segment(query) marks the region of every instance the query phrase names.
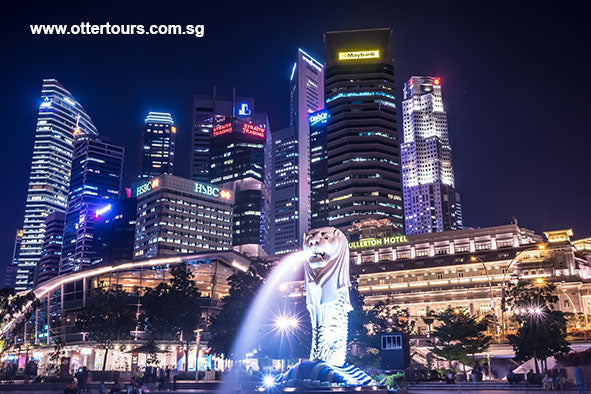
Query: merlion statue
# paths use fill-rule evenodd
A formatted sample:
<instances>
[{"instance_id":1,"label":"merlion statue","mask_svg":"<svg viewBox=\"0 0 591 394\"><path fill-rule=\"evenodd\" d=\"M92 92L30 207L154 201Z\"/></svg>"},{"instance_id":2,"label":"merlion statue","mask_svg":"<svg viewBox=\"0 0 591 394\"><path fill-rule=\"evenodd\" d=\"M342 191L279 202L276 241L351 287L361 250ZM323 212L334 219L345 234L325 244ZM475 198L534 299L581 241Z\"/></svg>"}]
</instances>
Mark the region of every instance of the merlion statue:
<instances>
[{"instance_id":1,"label":"merlion statue","mask_svg":"<svg viewBox=\"0 0 591 394\"><path fill-rule=\"evenodd\" d=\"M340 230L330 227L325 227L312 230L305 236L303 248L305 252L309 252L304 261L305 273L306 305L311 317L312 329L312 343L310 359L323 361L337 367L345 365L347 343L348 321L348 313L353 309L349 297L349 289L351 285L349 270L349 257L348 242L345 236Z\"/></svg>"},{"instance_id":2,"label":"merlion statue","mask_svg":"<svg viewBox=\"0 0 591 394\"><path fill-rule=\"evenodd\" d=\"M342 232L332 227L325 227L312 230L305 236L303 247L304 253L304 275L307 308L310 314L312 327L312 343L310 361L301 361L277 378L278 383L292 387L327 385L362 386L378 386L376 382L368 374L356 367L346 363L346 358L348 323L348 313L353 309L349 298L350 280L348 241Z\"/></svg>"}]
</instances>

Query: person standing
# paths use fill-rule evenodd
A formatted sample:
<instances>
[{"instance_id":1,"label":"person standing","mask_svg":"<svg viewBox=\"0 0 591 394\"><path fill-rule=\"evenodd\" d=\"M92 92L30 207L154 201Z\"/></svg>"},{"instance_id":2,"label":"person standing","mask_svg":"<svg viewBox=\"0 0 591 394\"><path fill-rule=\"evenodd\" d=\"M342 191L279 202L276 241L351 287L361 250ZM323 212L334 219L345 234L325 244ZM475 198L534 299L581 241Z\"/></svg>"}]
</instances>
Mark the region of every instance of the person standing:
<instances>
[{"instance_id":1,"label":"person standing","mask_svg":"<svg viewBox=\"0 0 591 394\"><path fill-rule=\"evenodd\" d=\"M177 367L175 367L173 371L173 391L176 391L177 385L177 383L179 372Z\"/></svg>"},{"instance_id":2,"label":"person standing","mask_svg":"<svg viewBox=\"0 0 591 394\"><path fill-rule=\"evenodd\" d=\"M582 369L577 365L574 370L575 383L577 386L578 392L579 394L583 394L585 392L584 381L584 377Z\"/></svg>"},{"instance_id":3,"label":"person standing","mask_svg":"<svg viewBox=\"0 0 591 394\"><path fill-rule=\"evenodd\" d=\"M159 375L158 377L159 381L158 390L160 391L164 390L166 375L165 377L165 372L163 368L159 368Z\"/></svg>"}]
</instances>

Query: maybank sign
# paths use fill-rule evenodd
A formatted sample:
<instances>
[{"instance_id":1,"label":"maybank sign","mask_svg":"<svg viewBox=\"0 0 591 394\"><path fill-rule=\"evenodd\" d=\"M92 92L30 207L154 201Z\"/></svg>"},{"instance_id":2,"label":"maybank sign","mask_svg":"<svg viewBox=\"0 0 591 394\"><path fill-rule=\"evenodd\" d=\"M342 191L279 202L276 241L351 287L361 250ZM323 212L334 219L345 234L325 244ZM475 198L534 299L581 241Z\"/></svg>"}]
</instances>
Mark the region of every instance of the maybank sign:
<instances>
[{"instance_id":1,"label":"maybank sign","mask_svg":"<svg viewBox=\"0 0 591 394\"><path fill-rule=\"evenodd\" d=\"M355 51L347 52L339 52L338 60L350 60L363 59L380 58L380 51L376 49L376 50Z\"/></svg>"},{"instance_id":2,"label":"maybank sign","mask_svg":"<svg viewBox=\"0 0 591 394\"><path fill-rule=\"evenodd\" d=\"M349 242L349 249L355 249L370 248L377 247L388 246L396 244L408 242L407 237L403 235L395 236L380 238L372 238L360 239L359 241Z\"/></svg>"}]
</instances>

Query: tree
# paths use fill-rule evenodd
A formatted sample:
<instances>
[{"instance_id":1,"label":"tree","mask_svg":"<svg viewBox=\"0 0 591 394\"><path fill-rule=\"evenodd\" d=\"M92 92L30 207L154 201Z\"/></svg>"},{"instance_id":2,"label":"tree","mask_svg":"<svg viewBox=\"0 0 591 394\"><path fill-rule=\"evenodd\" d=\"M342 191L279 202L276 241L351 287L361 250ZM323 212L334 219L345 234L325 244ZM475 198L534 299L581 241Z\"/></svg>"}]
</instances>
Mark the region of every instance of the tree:
<instances>
[{"instance_id":1,"label":"tree","mask_svg":"<svg viewBox=\"0 0 591 394\"><path fill-rule=\"evenodd\" d=\"M370 320L373 326L373 331L377 333L390 333L394 331L398 331L403 333L409 335L413 332L415 325L415 321L410 319L410 315L408 309L402 308L394 302L393 297L388 297L387 301L379 301L370 311Z\"/></svg>"},{"instance_id":2,"label":"tree","mask_svg":"<svg viewBox=\"0 0 591 394\"><path fill-rule=\"evenodd\" d=\"M470 315L464 308L449 308L435 316L440 324L432 331L432 340L430 348L433 353L447 360L451 369L451 361L457 361L461 362L465 365L472 362L467 355L472 355L486 351L491 342L491 338L485 334L489 324L488 316L478 321L475 316Z\"/></svg>"},{"instance_id":3,"label":"tree","mask_svg":"<svg viewBox=\"0 0 591 394\"><path fill-rule=\"evenodd\" d=\"M348 358L350 363L359 366L366 368L376 368L379 360L379 352L378 348L379 338L368 329L370 321L370 313L364 309L364 296L358 291L358 275L352 275L351 280L352 286L350 290L349 295L353 309L349 312L348 319Z\"/></svg>"},{"instance_id":4,"label":"tree","mask_svg":"<svg viewBox=\"0 0 591 394\"><path fill-rule=\"evenodd\" d=\"M201 318L201 294L193 279L193 275L186 264L182 263L171 268L171 279L167 282L163 282L154 288L146 288L142 303L144 311L144 317L147 331L159 339L171 339L178 340L183 348L185 359L184 370L188 369L188 354L190 342L195 341Z\"/></svg>"},{"instance_id":5,"label":"tree","mask_svg":"<svg viewBox=\"0 0 591 394\"><path fill-rule=\"evenodd\" d=\"M567 331L567 321L563 312L555 309L555 304L559 299L555 293L556 289L555 285L540 279L533 281L521 281L509 287L507 294L507 299L512 308L514 317L519 325L517 332L508 336L509 342L513 347L516 355L515 359L519 361L526 361L533 358L536 373L540 372L538 360L544 365L548 357L557 356L570 351L569 344L566 339Z\"/></svg>"},{"instance_id":6,"label":"tree","mask_svg":"<svg viewBox=\"0 0 591 394\"><path fill-rule=\"evenodd\" d=\"M64 344L59 336L55 340L53 347L53 351L49 354L49 358L48 363L45 370L46 375L58 375L60 368L60 362L63 356L67 353L63 350Z\"/></svg>"},{"instance_id":7,"label":"tree","mask_svg":"<svg viewBox=\"0 0 591 394\"><path fill-rule=\"evenodd\" d=\"M4 329L5 325L11 322L21 314L24 314L19 320L21 323L27 320L31 317L32 313L39 305L39 301L33 292L31 291L24 295L18 295L13 288L6 287L1 289L0 290L0 317L0 330ZM17 329L15 325L15 332Z\"/></svg>"},{"instance_id":8,"label":"tree","mask_svg":"<svg viewBox=\"0 0 591 394\"><path fill-rule=\"evenodd\" d=\"M364 296L358 291L358 275L352 275L351 280L352 285L349 294L351 304L353 309L349 312L348 319L348 347L363 345L368 346L368 341L369 331L367 327L367 324L369 320L369 316L367 311L363 309L364 303Z\"/></svg>"},{"instance_id":9,"label":"tree","mask_svg":"<svg viewBox=\"0 0 591 394\"><path fill-rule=\"evenodd\" d=\"M119 286L114 286L109 290L104 290L101 286L93 290L93 294L87 301L86 307L79 312L76 317L75 324L76 330L87 334L87 339L99 343L105 351L102 369L105 370L107 359L108 351L114 340L123 340L131 338L130 333L136 326L136 315L132 307L125 302L125 298L128 294Z\"/></svg>"},{"instance_id":10,"label":"tree","mask_svg":"<svg viewBox=\"0 0 591 394\"><path fill-rule=\"evenodd\" d=\"M231 355L232 346L251 303L270 272L272 267L272 261L259 258L253 258L247 271L236 270L234 274L227 279L230 286L229 295L222 300L222 310L213 318L209 329L212 335L211 346L213 353Z\"/></svg>"}]
</instances>

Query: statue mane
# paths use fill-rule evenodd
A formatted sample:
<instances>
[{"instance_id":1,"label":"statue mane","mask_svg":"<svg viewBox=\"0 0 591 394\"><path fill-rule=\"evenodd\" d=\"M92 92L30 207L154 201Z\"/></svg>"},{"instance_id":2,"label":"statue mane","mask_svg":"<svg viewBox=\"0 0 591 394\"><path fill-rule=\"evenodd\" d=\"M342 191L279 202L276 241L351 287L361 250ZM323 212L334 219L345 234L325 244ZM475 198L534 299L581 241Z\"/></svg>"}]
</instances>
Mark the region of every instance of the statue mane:
<instances>
[{"instance_id":1,"label":"statue mane","mask_svg":"<svg viewBox=\"0 0 591 394\"><path fill-rule=\"evenodd\" d=\"M340 230L333 228L325 228L332 230L332 237L330 243L337 249L337 253L332 253L325 267L319 269L315 269L311 267L308 260L306 260L305 269L305 276L306 282L312 281L318 285L323 287L327 282L336 281L336 288L338 289L343 287L350 288L351 286L349 263L350 265L349 256L348 242L345 236ZM307 239L310 234L305 237Z\"/></svg>"}]
</instances>

